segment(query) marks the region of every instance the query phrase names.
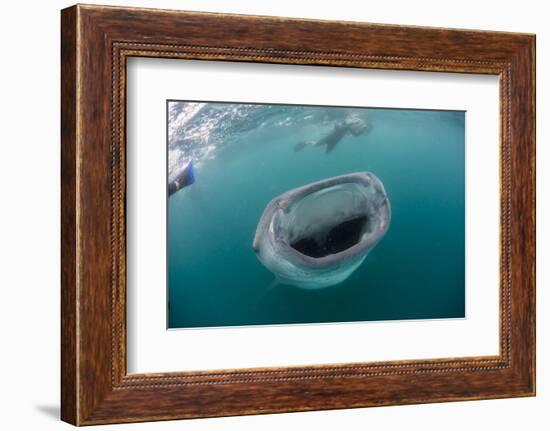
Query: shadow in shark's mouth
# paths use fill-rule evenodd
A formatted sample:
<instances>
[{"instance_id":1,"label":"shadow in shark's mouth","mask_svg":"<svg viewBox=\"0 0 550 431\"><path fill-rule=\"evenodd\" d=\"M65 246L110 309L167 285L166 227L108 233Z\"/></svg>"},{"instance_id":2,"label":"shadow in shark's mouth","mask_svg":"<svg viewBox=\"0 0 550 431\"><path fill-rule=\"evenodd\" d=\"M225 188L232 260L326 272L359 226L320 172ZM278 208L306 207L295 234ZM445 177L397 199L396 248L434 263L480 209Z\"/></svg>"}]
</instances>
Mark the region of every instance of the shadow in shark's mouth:
<instances>
[{"instance_id":1,"label":"shadow in shark's mouth","mask_svg":"<svg viewBox=\"0 0 550 431\"><path fill-rule=\"evenodd\" d=\"M381 181L371 173L363 172L326 179L291 190L273 199L266 207L258 225L253 243L253 248L258 258L276 277L282 283L310 289L325 287L337 284L346 279L362 262L370 251L386 233L390 221L391 213L388 199Z\"/></svg>"},{"instance_id":2,"label":"shadow in shark's mouth","mask_svg":"<svg viewBox=\"0 0 550 431\"><path fill-rule=\"evenodd\" d=\"M367 224L367 217L364 215L345 221L343 221L331 227L319 230L290 244L292 248L307 256L318 258L341 252L359 243L359 242Z\"/></svg>"}]
</instances>

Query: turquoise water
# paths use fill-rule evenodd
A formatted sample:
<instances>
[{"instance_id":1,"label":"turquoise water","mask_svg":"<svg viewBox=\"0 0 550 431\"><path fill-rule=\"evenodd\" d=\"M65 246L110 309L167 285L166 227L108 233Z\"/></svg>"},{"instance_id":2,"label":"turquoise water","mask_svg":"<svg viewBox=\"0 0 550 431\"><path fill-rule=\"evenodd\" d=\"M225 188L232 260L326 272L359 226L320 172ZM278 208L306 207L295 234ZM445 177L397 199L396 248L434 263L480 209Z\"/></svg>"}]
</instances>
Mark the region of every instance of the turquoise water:
<instances>
[{"instance_id":1,"label":"turquoise water","mask_svg":"<svg viewBox=\"0 0 550 431\"><path fill-rule=\"evenodd\" d=\"M196 181L168 198L168 328L418 319L465 317L465 112L365 108L359 109L274 105L254 105L171 102L168 107L169 149L168 153L169 179L192 158ZM321 179L358 171L371 171L383 182L392 207L392 219L387 233L355 272L342 284L318 290L309 290L273 284L273 274L256 259L252 244L257 224L267 202L283 192ZM299 152L294 151L294 144L304 140L318 140L332 131L336 122L350 115L361 118L370 125L368 132L359 136L347 135L327 154L322 147L308 147Z\"/></svg>"}]
</instances>

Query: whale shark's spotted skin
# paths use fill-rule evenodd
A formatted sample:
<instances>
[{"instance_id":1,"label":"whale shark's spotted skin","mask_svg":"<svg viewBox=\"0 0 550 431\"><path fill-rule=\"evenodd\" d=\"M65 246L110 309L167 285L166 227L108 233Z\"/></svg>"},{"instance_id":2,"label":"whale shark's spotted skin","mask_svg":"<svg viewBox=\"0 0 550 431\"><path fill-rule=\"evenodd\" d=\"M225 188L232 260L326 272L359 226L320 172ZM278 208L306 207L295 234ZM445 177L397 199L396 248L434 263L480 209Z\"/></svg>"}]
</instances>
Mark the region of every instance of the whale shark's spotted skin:
<instances>
[{"instance_id":1,"label":"whale shark's spotted skin","mask_svg":"<svg viewBox=\"0 0 550 431\"><path fill-rule=\"evenodd\" d=\"M382 183L373 173L361 172L330 178L291 190L273 199L266 207L259 221L253 243L253 248L258 258L275 276L279 283L310 289L317 289L335 285L343 281L358 268L369 252L387 232L391 217L390 204Z\"/></svg>"}]
</instances>

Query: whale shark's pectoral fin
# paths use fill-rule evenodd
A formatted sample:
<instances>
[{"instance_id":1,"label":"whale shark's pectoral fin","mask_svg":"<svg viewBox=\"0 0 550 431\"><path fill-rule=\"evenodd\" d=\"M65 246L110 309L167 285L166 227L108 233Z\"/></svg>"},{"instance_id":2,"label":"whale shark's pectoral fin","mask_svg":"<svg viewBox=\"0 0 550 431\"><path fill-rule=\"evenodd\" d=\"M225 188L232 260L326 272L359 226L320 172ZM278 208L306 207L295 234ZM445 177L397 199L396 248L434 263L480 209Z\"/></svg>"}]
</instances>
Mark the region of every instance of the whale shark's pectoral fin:
<instances>
[{"instance_id":1,"label":"whale shark's pectoral fin","mask_svg":"<svg viewBox=\"0 0 550 431\"><path fill-rule=\"evenodd\" d=\"M277 288L283 285L277 277L275 277L268 285L265 289L260 295L259 300L259 302L264 302L271 293Z\"/></svg>"},{"instance_id":2,"label":"whale shark's pectoral fin","mask_svg":"<svg viewBox=\"0 0 550 431\"><path fill-rule=\"evenodd\" d=\"M266 288L266 292L269 292L276 288L277 286L281 285L280 281L275 277Z\"/></svg>"}]
</instances>

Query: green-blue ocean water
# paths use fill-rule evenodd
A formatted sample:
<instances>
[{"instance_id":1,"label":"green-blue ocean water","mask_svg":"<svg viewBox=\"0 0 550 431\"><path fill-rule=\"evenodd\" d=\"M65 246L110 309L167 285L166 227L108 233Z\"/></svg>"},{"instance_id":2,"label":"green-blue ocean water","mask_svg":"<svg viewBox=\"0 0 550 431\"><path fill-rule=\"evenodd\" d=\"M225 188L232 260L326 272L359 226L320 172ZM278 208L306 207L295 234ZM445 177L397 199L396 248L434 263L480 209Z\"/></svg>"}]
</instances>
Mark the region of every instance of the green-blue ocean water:
<instances>
[{"instance_id":1,"label":"green-blue ocean water","mask_svg":"<svg viewBox=\"0 0 550 431\"><path fill-rule=\"evenodd\" d=\"M174 328L444 318L465 317L465 112L361 108L357 109L301 106L169 102L169 179L189 160L193 162L195 181L168 198L168 328ZM391 204L392 216L389 230L359 268L342 284L312 291L273 283L274 276L256 258L252 245L257 223L267 203L283 192L324 178L360 171L371 171L382 181ZM369 123L369 131L359 136L347 135L328 154L323 147L309 147L294 152L296 142L318 140L332 131L336 122L351 114Z\"/></svg>"}]
</instances>

